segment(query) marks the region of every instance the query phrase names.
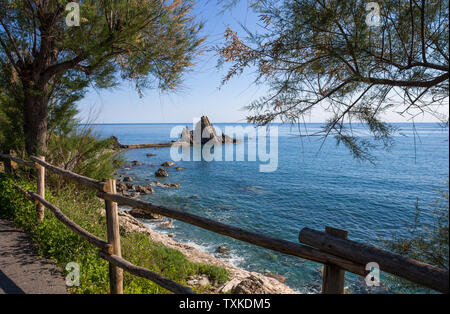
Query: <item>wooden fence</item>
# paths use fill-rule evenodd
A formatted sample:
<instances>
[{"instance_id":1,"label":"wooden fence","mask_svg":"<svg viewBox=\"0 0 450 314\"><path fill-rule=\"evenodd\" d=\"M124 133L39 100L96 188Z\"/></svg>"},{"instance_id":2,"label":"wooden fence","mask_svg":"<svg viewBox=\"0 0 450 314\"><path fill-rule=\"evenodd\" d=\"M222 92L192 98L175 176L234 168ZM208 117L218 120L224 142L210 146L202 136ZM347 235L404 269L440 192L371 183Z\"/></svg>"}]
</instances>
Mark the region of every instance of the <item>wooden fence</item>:
<instances>
[{"instance_id":1,"label":"wooden fence","mask_svg":"<svg viewBox=\"0 0 450 314\"><path fill-rule=\"evenodd\" d=\"M44 207L50 209L61 222L92 244L99 248L99 256L109 262L110 292L116 294L123 294L123 270L140 277L146 278L175 293L192 294L192 290L168 279L148 269L134 265L122 258L121 253L118 212L117 204L125 205L155 213L194 225L223 235L275 251L324 264L323 272L322 293L340 294L344 292L345 271L363 276L367 276L369 272L366 268L367 263L376 262L382 271L401 277L415 283L443 293L449 293L449 275L448 270L441 269L403 256L355 242L347 239L348 233L342 230L326 227L325 232L318 231L307 228L302 229L299 234L299 243L284 240L249 231L165 206L155 205L151 203L126 197L116 194L116 182L113 178L102 181L95 180L57 167L46 162L43 157L30 157L31 161L27 161L10 155L0 154L0 158L8 162L12 161L36 169L37 187L37 193L26 191L17 186L15 187L27 197L36 202L37 217L38 223L44 219ZM66 217L60 209L45 200L45 168L69 179L73 180L97 191L97 196L105 200L107 227L107 242L91 234Z\"/></svg>"}]
</instances>

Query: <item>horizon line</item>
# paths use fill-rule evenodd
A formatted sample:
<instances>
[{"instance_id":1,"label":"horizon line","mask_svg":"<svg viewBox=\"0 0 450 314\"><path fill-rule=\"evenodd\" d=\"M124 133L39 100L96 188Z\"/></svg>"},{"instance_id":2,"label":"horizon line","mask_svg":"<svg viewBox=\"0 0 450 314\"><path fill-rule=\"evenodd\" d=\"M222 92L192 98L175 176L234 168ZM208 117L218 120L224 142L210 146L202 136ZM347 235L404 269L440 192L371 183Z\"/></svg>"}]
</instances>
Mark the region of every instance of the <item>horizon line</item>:
<instances>
[{"instance_id":1,"label":"horizon line","mask_svg":"<svg viewBox=\"0 0 450 314\"><path fill-rule=\"evenodd\" d=\"M194 122L190 121L192 122L113 122L91 123L78 123L81 125L85 124L90 125L110 125L133 124L137 124L135 125L142 124L191 124ZM422 124L429 123L442 124L442 122L436 121L416 122L394 121L390 121L385 123L410 124L414 123L417 124ZM328 122L324 121L322 122L306 122L294 123L278 122L268 123L271 124L283 124L287 125L294 124L323 124ZM251 124L255 125L257 124L246 122L232 122L228 121L230 122L214 122L214 124L226 124L224 123L233 124ZM353 122L354 124L363 123L365 122Z\"/></svg>"}]
</instances>

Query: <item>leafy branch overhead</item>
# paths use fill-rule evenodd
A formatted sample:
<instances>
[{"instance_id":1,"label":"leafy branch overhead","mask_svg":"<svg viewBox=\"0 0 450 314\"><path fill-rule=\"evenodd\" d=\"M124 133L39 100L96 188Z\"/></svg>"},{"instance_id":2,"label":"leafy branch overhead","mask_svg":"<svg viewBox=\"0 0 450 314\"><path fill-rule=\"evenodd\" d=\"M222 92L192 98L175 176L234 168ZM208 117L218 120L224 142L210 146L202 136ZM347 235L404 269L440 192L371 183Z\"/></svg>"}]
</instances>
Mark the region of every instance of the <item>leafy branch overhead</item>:
<instances>
[{"instance_id":1,"label":"leafy branch overhead","mask_svg":"<svg viewBox=\"0 0 450 314\"><path fill-rule=\"evenodd\" d=\"M269 83L270 89L269 94L247 106L252 113L247 119L251 122L265 125L273 121L298 122L315 108L320 107L329 112L331 117L321 134L327 136L332 134L349 148L357 158L371 159L370 149L374 147L374 141L365 140L353 134L350 126L353 121L365 122L377 141L386 147L390 147L393 128L382 121L385 111L395 112L411 120L422 114L430 114L447 123L449 117L442 114L442 107L448 108L449 57L448 52L448 1L410 1L390 0L380 1L380 26L369 26L365 19L371 12L366 10L366 1L353 0L349 1L318 0L282 1L263 0L254 2L252 6L259 15L262 31L258 33L247 31L247 38L241 39L231 28L225 31L225 45L216 48L221 58L220 64L229 64L228 72L223 81L225 83L246 69L256 69L257 74L256 83Z\"/></svg>"},{"instance_id":2,"label":"leafy branch overhead","mask_svg":"<svg viewBox=\"0 0 450 314\"><path fill-rule=\"evenodd\" d=\"M144 88L156 87L165 90L174 89L181 81L183 73L191 67L204 39L198 36L202 25L195 22L191 13L192 1L130 0L88 0L80 1L80 26L68 27L65 22L67 1L57 0L0 0L0 62L3 73L8 74L9 81L15 83L11 96L24 103L24 114L28 153L34 153L38 149L45 151L45 133L49 99L62 96L64 90L60 87L75 84L68 92L81 93L92 82L93 86L100 88L107 88L117 85L118 73L122 79L133 81L140 94ZM2 88L6 90L11 86L2 84Z\"/></svg>"}]
</instances>

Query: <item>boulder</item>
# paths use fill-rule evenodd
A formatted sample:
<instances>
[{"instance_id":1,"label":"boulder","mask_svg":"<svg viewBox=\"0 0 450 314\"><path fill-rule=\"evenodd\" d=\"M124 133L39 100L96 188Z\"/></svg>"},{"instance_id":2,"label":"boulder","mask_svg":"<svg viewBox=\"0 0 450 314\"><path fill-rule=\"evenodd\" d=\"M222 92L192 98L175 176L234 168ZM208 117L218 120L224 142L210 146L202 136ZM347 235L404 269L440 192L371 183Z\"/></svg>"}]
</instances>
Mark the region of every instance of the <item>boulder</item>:
<instances>
[{"instance_id":1,"label":"boulder","mask_svg":"<svg viewBox=\"0 0 450 314\"><path fill-rule=\"evenodd\" d=\"M117 137L113 136L112 136L108 139L110 140L112 144L112 148L115 150L117 150L121 149L121 144L119 142Z\"/></svg>"},{"instance_id":2,"label":"boulder","mask_svg":"<svg viewBox=\"0 0 450 314\"><path fill-rule=\"evenodd\" d=\"M173 221L174 220L170 219L169 220L161 222L159 225L159 227L164 228L170 229L173 228Z\"/></svg>"},{"instance_id":3,"label":"boulder","mask_svg":"<svg viewBox=\"0 0 450 314\"><path fill-rule=\"evenodd\" d=\"M188 143L191 145L203 145L212 140L214 143L219 144L237 143L237 140L228 136L224 134L218 136L212 124L207 116L202 116L199 122L194 126L194 131L189 130L189 128L187 125L182 131L181 136L178 142L182 144Z\"/></svg>"},{"instance_id":4,"label":"boulder","mask_svg":"<svg viewBox=\"0 0 450 314\"><path fill-rule=\"evenodd\" d=\"M275 279L282 283L285 283L286 279L287 278L279 274L273 273L269 271L264 271L264 275L267 275L265 276L273 278Z\"/></svg>"},{"instance_id":5,"label":"boulder","mask_svg":"<svg viewBox=\"0 0 450 314\"><path fill-rule=\"evenodd\" d=\"M158 177L167 177L169 176L165 169L164 168L160 168L155 172L155 176Z\"/></svg>"},{"instance_id":6,"label":"boulder","mask_svg":"<svg viewBox=\"0 0 450 314\"><path fill-rule=\"evenodd\" d=\"M148 153L147 152L146 157L150 157L155 156L157 155L152 153Z\"/></svg>"},{"instance_id":7,"label":"boulder","mask_svg":"<svg viewBox=\"0 0 450 314\"><path fill-rule=\"evenodd\" d=\"M189 276L188 279L187 284L190 286L211 286L212 284L207 275L197 275L195 276Z\"/></svg>"},{"instance_id":8,"label":"boulder","mask_svg":"<svg viewBox=\"0 0 450 314\"><path fill-rule=\"evenodd\" d=\"M129 182L133 181L132 177L129 176L125 176L123 179L124 182Z\"/></svg>"},{"instance_id":9,"label":"boulder","mask_svg":"<svg viewBox=\"0 0 450 314\"><path fill-rule=\"evenodd\" d=\"M129 192L129 197L134 198L138 197L140 194L141 193L135 192L131 192L130 194Z\"/></svg>"},{"instance_id":10,"label":"boulder","mask_svg":"<svg viewBox=\"0 0 450 314\"><path fill-rule=\"evenodd\" d=\"M152 187L150 186L151 187L141 186L136 186L135 190L137 191L135 192L138 192L142 194L149 194L154 193L154 191Z\"/></svg>"},{"instance_id":11,"label":"boulder","mask_svg":"<svg viewBox=\"0 0 450 314\"><path fill-rule=\"evenodd\" d=\"M127 190L127 188L126 184L122 183L117 183L116 186L116 188L118 192L122 192Z\"/></svg>"},{"instance_id":12,"label":"boulder","mask_svg":"<svg viewBox=\"0 0 450 314\"><path fill-rule=\"evenodd\" d=\"M135 161L132 161L131 165L134 166L139 166L142 164L138 161L134 160Z\"/></svg>"},{"instance_id":13,"label":"boulder","mask_svg":"<svg viewBox=\"0 0 450 314\"><path fill-rule=\"evenodd\" d=\"M265 294L270 293L264 288L264 284L262 280L252 275L250 275L250 276L243 280L237 285L232 289L232 293L235 294Z\"/></svg>"},{"instance_id":14,"label":"boulder","mask_svg":"<svg viewBox=\"0 0 450 314\"><path fill-rule=\"evenodd\" d=\"M163 187L168 188L179 188L181 185L177 183L165 183L164 182Z\"/></svg>"},{"instance_id":15,"label":"boulder","mask_svg":"<svg viewBox=\"0 0 450 314\"><path fill-rule=\"evenodd\" d=\"M195 126L195 128L193 134L193 140L194 144L201 144L203 145L212 140L216 143L221 143L222 141L217 135L215 130L208 117L206 116L202 116L199 121ZM200 143L199 141L200 138Z\"/></svg>"},{"instance_id":16,"label":"boulder","mask_svg":"<svg viewBox=\"0 0 450 314\"><path fill-rule=\"evenodd\" d=\"M227 253L231 251L232 250L224 246L219 246L216 250L217 253L221 253L223 254Z\"/></svg>"},{"instance_id":17,"label":"boulder","mask_svg":"<svg viewBox=\"0 0 450 314\"><path fill-rule=\"evenodd\" d=\"M137 208L134 208L128 212L130 215L136 218L145 219L161 219L162 217L161 215L150 212L150 211Z\"/></svg>"},{"instance_id":18,"label":"boulder","mask_svg":"<svg viewBox=\"0 0 450 314\"><path fill-rule=\"evenodd\" d=\"M131 190L135 190L135 186L134 185L130 183L126 183L126 185L125 183L126 189Z\"/></svg>"},{"instance_id":19,"label":"boulder","mask_svg":"<svg viewBox=\"0 0 450 314\"><path fill-rule=\"evenodd\" d=\"M181 171L185 169L181 167L180 167L178 167L174 168L178 171Z\"/></svg>"},{"instance_id":20,"label":"boulder","mask_svg":"<svg viewBox=\"0 0 450 314\"><path fill-rule=\"evenodd\" d=\"M163 167L170 167L174 165L175 165L175 163L171 161L167 161L162 164L160 165Z\"/></svg>"},{"instance_id":21,"label":"boulder","mask_svg":"<svg viewBox=\"0 0 450 314\"><path fill-rule=\"evenodd\" d=\"M182 131L181 137L179 141L183 143L185 143L192 144L193 140L192 137L193 135L188 126L186 126Z\"/></svg>"},{"instance_id":22,"label":"boulder","mask_svg":"<svg viewBox=\"0 0 450 314\"><path fill-rule=\"evenodd\" d=\"M233 279L226 283L218 289L218 292L221 293L227 293L231 291L241 282L239 279L240 278L233 278Z\"/></svg>"}]
</instances>

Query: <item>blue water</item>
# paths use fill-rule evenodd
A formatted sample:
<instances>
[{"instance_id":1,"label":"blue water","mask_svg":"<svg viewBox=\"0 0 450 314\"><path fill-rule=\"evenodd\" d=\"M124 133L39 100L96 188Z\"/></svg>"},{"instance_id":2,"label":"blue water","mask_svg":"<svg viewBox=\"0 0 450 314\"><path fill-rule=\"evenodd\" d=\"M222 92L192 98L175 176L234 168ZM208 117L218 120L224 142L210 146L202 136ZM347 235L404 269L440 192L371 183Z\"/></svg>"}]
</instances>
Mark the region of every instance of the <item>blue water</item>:
<instances>
[{"instance_id":1,"label":"blue water","mask_svg":"<svg viewBox=\"0 0 450 314\"><path fill-rule=\"evenodd\" d=\"M135 178L135 184L147 184L152 181L181 183L181 189L156 188L156 193L140 198L156 203L174 206L182 210L253 231L296 242L300 230L305 227L321 230L328 226L349 230L349 239L380 246L382 238L389 238L395 232L405 232L404 222L413 222L416 199L425 212L424 220L431 219L425 214L432 210L429 206L438 196L435 190L446 190L449 173L449 152L448 131L435 124L416 124L414 129L412 124L397 124L399 131L395 137L395 144L390 153L380 149L375 151L376 165L356 161L344 147L338 147L332 138L326 140L321 149L322 139L315 137L298 137L298 128L279 124L279 139L278 170L270 173L259 172L259 162L240 161L228 162L185 161L175 162L185 171L176 171L175 167L167 168L169 178L155 178L154 173L162 162L170 159L170 148L132 150L122 153L127 160L139 160L143 165L120 170ZM316 292L320 290L321 276L321 265L254 246L176 221L173 229L165 229L153 222L151 226L161 232L175 234L175 239L195 245L203 250L214 254L217 246L223 245L232 249L229 260L236 265L249 270L261 272L267 270L285 276L290 287L302 292ZM166 142L170 139L170 131L176 124L118 124L94 126L103 137L116 136L122 144ZM349 275L346 284L352 291L359 291L364 284L359 277ZM307 131L311 134L320 129L320 124L307 124ZM155 153L156 157L146 157L146 153ZM215 124L224 131L225 124ZM248 145L246 141L235 145ZM363 129L359 129L361 134L365 134Z\"/></svg>"}]
</instances>

